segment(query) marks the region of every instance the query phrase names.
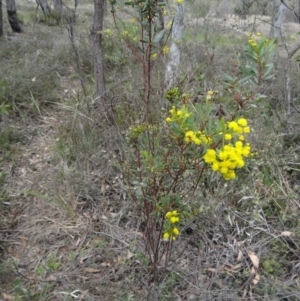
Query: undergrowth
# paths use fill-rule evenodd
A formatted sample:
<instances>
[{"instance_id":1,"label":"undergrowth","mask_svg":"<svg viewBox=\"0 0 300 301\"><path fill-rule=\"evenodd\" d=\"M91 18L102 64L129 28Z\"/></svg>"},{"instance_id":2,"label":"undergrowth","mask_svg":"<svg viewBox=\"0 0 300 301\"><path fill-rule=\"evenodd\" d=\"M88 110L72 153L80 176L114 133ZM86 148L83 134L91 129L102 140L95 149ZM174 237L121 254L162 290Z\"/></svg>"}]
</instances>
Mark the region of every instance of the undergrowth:
<instances>
[{"instance_id":1,"label":"undergrowth","mask_svg":"<svg viewBox=\"0 0 300 301\"><path fill-rule=\"evenodd\" d=\"M7 215L14 221L16 234L8 231L5 237L0 236L0 247L5 258L0 267L0 277L13 276L5 285L4 290L9 295L26 300L64 300L73 298L71 294L84 300L140 300L146 297L150 277L150 260L145 255L144 236L146 225L131 200L131 194L139 195L143 188L141 183L130 181L128 175L136 166L136 153L132 148L132 129L143 125L141 78L136 59L129 53L107 15L107 29L104 39L107 84L112 93L115 126L106 126L96 115L88 116L76 72L69 42L56 37L66 36L64 28L51 27L51 33L46 24L36 24L35 33L26 33L26 37L14 38L8 41L1 41L0 108L7 105L8 119L28 114L35 119L56 115L61 116L52 125L53 142L49 147L50 159L47 166L34 172L34 178L28 178L35 184L43 180L38 193L34 191L36 186L20 191L16 188L8 193L7 182L12 187L14 179L7 171L10 163L19 174L18 151L25 139L14 130L3 125L0 132L0 203L16 204ZM168 274L161 274L161 300L174 300L186 298L190 300L248 300L252 298L268 300L300 300L298 287L300 235L299 215L300 205L298 111L299 104L297 67L293 66L291 78L295 111L287 120L283 101L284 61L275 64L277 78L262 88L267 98L251 105L245 116L251 125L251 151L258 154L251 158L235 180L229 184L214 172L207 173L191 198L188 217L183 214L174 224L180 229L180 235L176 236L174 255L176 259L168 268ZM219 25L208 23L188 27L181 47L183 55L177 84L185 99L194 105L205 104L208 90L219 91L212 96L212 113L216 115L231 109L229 92L222 85L221 72L236 72L234 64L245 59L243 52L245 37L235 32L219 33ZM91 100L93 91L93 60L89 42L87 17L92 15L86 6L77 28L80 41L78 46L84 79ZM169 56L163 55L153 70L154 79L150 97L158 102L154 105L154 126L162 115L167 118L172 105L163 100L163 67ZM259 258L258 277L251 269L255 256ZM13 258L19 256L19 275L8 258ZM198 16L205 16L209 9L208 5L193 12ZM178 184L180 196L188 186L194 188L191 182ZM30 24L32 16L23 15L24 24ZM19 243L12 246L3 240L14 240ZM199 5L194 1L189 1L187 5ZM166 123L158 136L168 128ZM186 177L193 173L188 171Z\"/></svg>"}]
</instances>

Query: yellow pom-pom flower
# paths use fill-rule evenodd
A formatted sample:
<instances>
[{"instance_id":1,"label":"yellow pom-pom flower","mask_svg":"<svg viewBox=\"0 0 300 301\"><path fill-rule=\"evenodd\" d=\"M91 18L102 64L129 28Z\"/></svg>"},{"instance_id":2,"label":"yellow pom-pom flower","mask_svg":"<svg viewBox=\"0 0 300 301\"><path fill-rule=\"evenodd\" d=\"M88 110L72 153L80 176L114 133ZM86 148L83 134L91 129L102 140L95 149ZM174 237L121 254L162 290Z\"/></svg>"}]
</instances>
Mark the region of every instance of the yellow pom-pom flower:
<instances>
[{"instance_id":1,"label":"yellow pom-pom flower","mask_svg":"<svg viewBox=\"0 0 300 301\"><path fill-rule=\"evenodd\" d=\"M169 240L171 237L173 241L174 241L179 234L179 231L176 225L179 221L179 215L177 211L175 210L173 211L168 211L165 215L166 219L170 222L167 224L167 228L163 235L163 237L165 240Z\"/></svg>"},{"instance_id":2,"label":"yellow pom-pom flower","mask_svg":"<svg viewBox=\"0 0 300 301\"><path fill-rule=\"evenodd\" d=\"M246 134L250 132L250 128L248 127L248 123L245 118L241 118L236 121L231 121L227 123L227 127L226 131L231 130L233 134L227 133L224 136L223 132L218 134L223 137L223 142L222 146L218 149L207 149L207 150L203 157L204 162L211 165L211 169L215 172L219 172L225 180L230 180L236 178L235 169L244 167L245 163L244 158L248 157L251 153L251 148L249 143L244 144L245 137L240 134L244 133ZM231 143L232 139L236 142Z\"/></svg>"},{"instance_id":3,"label":"yellow pom-pom flower","mask_svg":"<svg viewBox=\"0 0 300 301\"><path fill-rule=\"evenodd\" d=\"M166 231L163 235L163 238L167 240L170 238L170 234L167 232Z\"/></svg>"},{"instance_id":4,"label":"yellow pom-pom flower","mask_svg":"<svg viewBox=\"0 0 300 301\"><path fill-rule=\"evenodd\" d=\"M175 236L178 236L179 234L179 230L177 228L173 228L173 231L172 231Z\"/></svg>"},{"instance_id":5,"label":"yellow pom-pom flower","mask_svg":"<svg viewBox=\"0 0 300 301\"><path fill-rule=\"evenodd\" d=\"M216 151L212 149L208 149L206 153L203 158L206 163L214 163L216 160Z\"/></svg>"},{"instance_id":6,"label":"yellow pom-pom flower","mask_svg":"<svg viewBox=\"0 0 300 301\"><path fill-rule=\"evenodd\" d=\"M239 126L237 122L233 121L232 121L228 123L228 128L235 132L238 130Z\"/></svg>"},{"instance_id":7,"label":"yellow pom-pom flower","mask_svg":"<svg viewBox=\"0 0 300 301\"><path fill-rule=\"evenodd\" d=\"M173 216L169 219L172 224L178 222L179 220L179 218L174 216Z\"/></svg>"},{"instance_id":8,"label":"yellow pom-pom flower","mask_svg":"<svg viewBox=\"0 0 300 301\"><path fill-rule=\"evenodd\" d=\"M231 140L232 139L232 135L230 134L225 134L224 139L227 140Z\"/></svg>"},{"instance_id":9,"label":"yellow pom-pom flower","mask_svg":"<svg viewBox=\"0 0 300 301\"><path fill-rule=\"evenodd\" d=\"M192 142L193 140L194 142L195 137L195 133L192 131L187 131L185 134L185 136L184 141L188 143Z\"/></svg>"},{"instance_id":10,"label":"yellow pom-pom flower","mask_svg":"<svg viewBox=\"0 0 300 301\"><path fill-rule=\"evenodd\" d=\"M165 54L169 54L170 52L170 48L168 46L164 46L163 49L163 53Z\"/></svg>"},{"instance_id":11,"label":"yellow pom-pom flower","mask_svg":"<svg viewBox=\"0 0 300 301\"><path fill-rule=\"evenodd\" d=\"M245 118L241 118L237 121L238 125L239 125L243 127L246 127L247 125L247 120Z\"/></svg>"},{"instance_id":12,"label":"yellow pom-pom flower","mask_svg":"<svg viewBox=\"0 0 300 301\"><path fill-rule=\"evenodd\" d=\"M244 127L243 132L246 133L250 133L250 128L248 127Z\"/></svg>"}]
</instances>

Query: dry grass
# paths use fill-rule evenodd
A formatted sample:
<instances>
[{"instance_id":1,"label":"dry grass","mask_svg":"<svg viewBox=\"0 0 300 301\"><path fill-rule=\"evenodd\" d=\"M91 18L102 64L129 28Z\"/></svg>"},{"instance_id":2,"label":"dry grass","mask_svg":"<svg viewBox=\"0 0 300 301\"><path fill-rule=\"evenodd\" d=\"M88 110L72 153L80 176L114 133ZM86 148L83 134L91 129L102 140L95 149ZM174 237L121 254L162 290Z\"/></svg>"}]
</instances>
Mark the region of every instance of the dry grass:
<instances>
[{"instance_id":1,"label":"dry grass","mask_svg":"<svg viewBox=\"0 0 300 301\"><path fill-rule=\"evenodd\" d=\"M3 210L1 216L0 249L2 257L0 264L1 298L5 300L146 300L151 275L148 261L144 254L143 225L128 195L129 182L122 167L130 151L126 138L128 126L138 120L139 115L132 111L140 105L139 72L133 57L121 57L124 46L117 40L107 41L105 47L118 55L108 57L108 84L113 96L118 127L103 126L96 116L88 117L72 59L62 49L68 49L65 30L51 28L51 36L47 25L38 24L35 33L28 32L21 36L14 37L15 53L26 59L28 70L9 69L13 63L8 55L5 61L6 74L11 76L15 88L21 81L21 88L15 91L26 98L25 86L42 69L51 71L43 80L51 81L50 86L32 87L32 91L39 102L38 115L27 102L25 111L15 100L15 110L9 118L2 117L1 129L10 130L9 135L0 133L8 142L8 150L1 143L0 173L8 173L1 184L0 195ZM257 106L247 113L253 126L252 145L260 153L239 176L239 180L230 185L213 176L209 176L197 192L191 206L196 209L194 219L181 224L182 234L175 244L175 254L169 273L164 274L160 289L161 300L299 300L300 228L298 217L300 209L299 194L299 148L294 134L298 131L297 111L293 112L293 129L287 132L276 116L284 112L281 102L284 76L278 67L277 79L283 79L266 90L276 111L268 107ZM200 92L221 87L220 72L231 69L229 57L234 50L242 51L243 35L238 36L235 29L219 34L220 26L211 18L208 23L186 28L187 47L181 74L181 86L189 92L201 87ZM82 60L87 90L92 92L92 60L88 35L92 8L90 4L83 6L78 25L78 47ZM41 67L32 65L33 51L29 44L32 40L44 55ZM161 96L160 71L158 67L155 71L157 84L153 90L156 98ZM292 73L293 92L296 100L298 75L293 68ZM256 257L260 260L257 272L251 273ZM54 98L42 101L49 88ZM199 37L200 43L191 38L200 31L204 34ZM50 100L55 106L46 107ZM257 30L265 32L258 24ZM218 33L222 39L213 37ZM295 109L299 105L295 99Z\"/></svg>"}]
</instances>

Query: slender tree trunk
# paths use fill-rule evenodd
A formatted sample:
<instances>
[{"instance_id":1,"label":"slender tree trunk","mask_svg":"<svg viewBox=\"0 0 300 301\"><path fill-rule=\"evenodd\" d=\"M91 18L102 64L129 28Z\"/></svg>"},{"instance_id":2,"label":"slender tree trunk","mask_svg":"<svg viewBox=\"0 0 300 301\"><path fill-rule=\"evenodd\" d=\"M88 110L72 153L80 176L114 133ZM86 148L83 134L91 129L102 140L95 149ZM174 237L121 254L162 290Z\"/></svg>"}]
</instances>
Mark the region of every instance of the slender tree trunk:
<instances>
[{"instance_id":1,"label":"slender tree trunk","mask_svg":"<svg viewBox=\"0 0 300 301\"><path fill-rule=\"evenodd\" d=\"M56 18L61 19L62 12L63 8L63 4L62 0L55 0L53 1L54 5L54 11L53 11Z\"/></svg>"},{"instance_id":2,"label":"slender tree trunk","mask_svg":"<svg viewBox=\"0 0 300 301\"><path fill-rule=\"evenodd\" d=\"M180 49L178 43L182 38L182 36L184 28L184 6L183 4L179 4L178 2L174 0L175 9L176 9L175 15L172 27L172 42L170 50L169 61L166 67L165 80L165 86L168 90L169 89L176 84L175 83L178 73L178 70L180 62Z\"/></svg>"},{"instance_id":3,"label":"slender tree trunk","mask_svg":"<svg viewBox=\"0 0 300 301\"><path fill-rule=\"evenodd\" d=\"M163 13L165 9L166 8L161 6L158 12L159 22L159 27L158 31L164 30L165 28L164 19L164 15ZM161 38L160 42L159 40L160 47L163 47L164 45L164 38ZM163 3L164 1L162 0L158 0L159 3Z\"/></svg>"},{"instance_id":4,"label":"slender tree trunk","mask_svg":"<svg viewBox=\"0 0 300 301\"><path fill-rule=\"evenodd\" d=\"M287 8L286 8L285 4L281 2L278 10L278 14L277 18L274 23L274 18L272 23L271 28L269 35L269 38L279 38L281 33L281 29L284 19L285 12ZM273 7L274 9L275 2L273 2ZM274 1L276 0L272 0Z\"/></svg>"},{"instance_id":5,"label":"slender tree trunk","mask_svg":"<svg viewBox=\"0 0 300 301\"><path fill-rule=\"evenodd\" d=\"M17 12L16 7L15 0L6 0L7 8L8 19L11 27L14 33L15 32L20 33L22 32L22 28L20 24L17 16Z\"/></svg>"},{"instance_id":6,"label":"slender tree trunk","mask_svg":"<svg viewBox=\"0 0 300 301\"><path fill-rule=\"evenodd\" d=\"M51 9L49 5L48 4L47 0L37 0L38 4L40 5L45 16L49 16L51 13Z\"/></svg>"},{"instance_id":7,"label":"slender tree trunk","mask_svg":"<svg viewBox=\"0 0 300 301\"><path fill-rule=\"evenodd\" d=\"M94 0L94 6L93 29L93 40L94 62L94 67L96 87L96 104L105 115L110 115L111 108L106 107L105 100L105 90L106 92L104 73L104 59L102 43L102 35L104 16L105 0Z\"/></svg>"},{"instance_id":8,"label":"slender tree trunk","mask_svg":"<svg viewBox=\"0 0 300 301\"><path fill-rule=\"evenodd\" d=\"M3 34L3 20L2 5L2 0L0 0L0 38Z\"/></svg>"}]
</instances>

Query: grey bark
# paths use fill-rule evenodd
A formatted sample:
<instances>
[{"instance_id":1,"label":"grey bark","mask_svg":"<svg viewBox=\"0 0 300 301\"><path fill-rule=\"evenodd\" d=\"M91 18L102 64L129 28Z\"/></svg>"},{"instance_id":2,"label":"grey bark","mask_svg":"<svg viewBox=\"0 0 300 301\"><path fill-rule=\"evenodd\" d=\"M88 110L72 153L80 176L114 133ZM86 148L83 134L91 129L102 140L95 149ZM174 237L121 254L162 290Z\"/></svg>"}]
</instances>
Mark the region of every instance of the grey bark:
<instances>
[{"instance_id":1,"label":"grey bark","mask_svg":"<svg viewBox=\"0 0 300 301\"><path fill-rule=\"evenodd\" d=\"M279 38L281 34L281 29L284 19L284 17L287 7L281 2L279 6L277 18L272 22L271 29L269 34L269 38ZM276 2L272 2L274 3Z\"/></svg>"},{"instance_id":2,"label":"grey bark","mask_svg":"<svg viewBox=\"0 0 300 301\"><path fill-rule=\"evenodd\" d=\"M59 18L61 18L63 8L63 4L62 0L55 0L53 1L54 5L54 11L53 11L55 16Z\"/></svg>"},{"instance_id":3,"label":"grey bark","mask_svg":"<svg viewBox=\"0 0 300 301\"><path fill-rule=\"evenodd\" d=\"M8 19L11 27L14 33L15 32L20 33L23 31L18 19L17 15L17 11L16 7L15 0L6 0L7 8Z\"/></svg>"},{"instance_id":4,"label":"grey bark","mask_svg":"<svg viewBox=\"0 0 300 301\"><path fill-rule=\"evenodd\" d=\"M106 114L111 110L105 106L105 97L104 97L106 89L105 85L104 70L104 59L102 43L102 35L104 16L105 4L105 0L94 0L94 9L92 39L93 43L94 59L94 68L96 88L96 104L100 109L100 110Z\"/></svg>"},{"instance_id":5,"label":"grey bark","mask_svg":"<svg viewBox=\"0 0 300 301\"><path fill-rule=\"evenodd\" d=\"M297 45L290 51L289 52L286 45L285 47L288 54L287 59L285 66L285 90L286 110L286 114L287 120L291 113L291 108L293 104L292 101L292 92L290 82L290 75L292 68L292 59L293 57L297 52L300 48L300 45Z\"/></svg>"},{"instance_id":6,"label":"grey bark","mask_svg":"<svg viewBox=\"0 0 300 301\"><path fill-rule=\"evenodd\" d=\"M179 65L180 61L180 51L179 44L182 37L183 32L184 28L184 5L182 4L175 4L178 2L174 0L174 4L176 5L175 10L176 10L175 15L173 22L172 29L172 42L170 50L170 58L166 68L165 81L165 85L167 89L169 89L173 86L174 86L176 78L177 78Z\"/></svg>"},{"instance_id":7,"label":"grey bark","mask_svg":"<svg viewBox=\"0 0 300 301\"><path fill-rule=\"evenodd\" d=\"M3 34L3 20L2 5L2 0L0 0L0 38Z\"/></svg>"},{"instance_id":8,"label":"grey bark","mask_svg":"<svg viewBox=\"0 0 300 301\"><path fill-rule=\"evenodd\" d=\"M37 0L37 3L40 5L45 16L49 16L51 13L51 9L49 5L48 4L47 0Z\"/></svg>"},{"instance_id":9,"label":"grey bark","mask_svg":"<svg viewBox=\"0 0 300 301\"><path fill-rule=\"evenodd\" d=\"M291 112L291 105L292 101L291 94L290 77L291 63L291 58L288 58L285 67L285 89L286 107L286 117L290 116Z\"/></svg>"},{"instance_id":10,"label":"grey bark","mask_svg":"<svg viewBox=\"0 0 300 301\"><path fill-rule=\"evenodd\" d=\"M163 9L164 8L160 7L158 12L159 22L159 29L158 31L164 30L165 28L164 20ZM159 41L160 46L163 47L164 45L164 38L160 38L162 39ZM163 3L163 0L158 0L159 3Z\"/></svg>"}]
</instances>

